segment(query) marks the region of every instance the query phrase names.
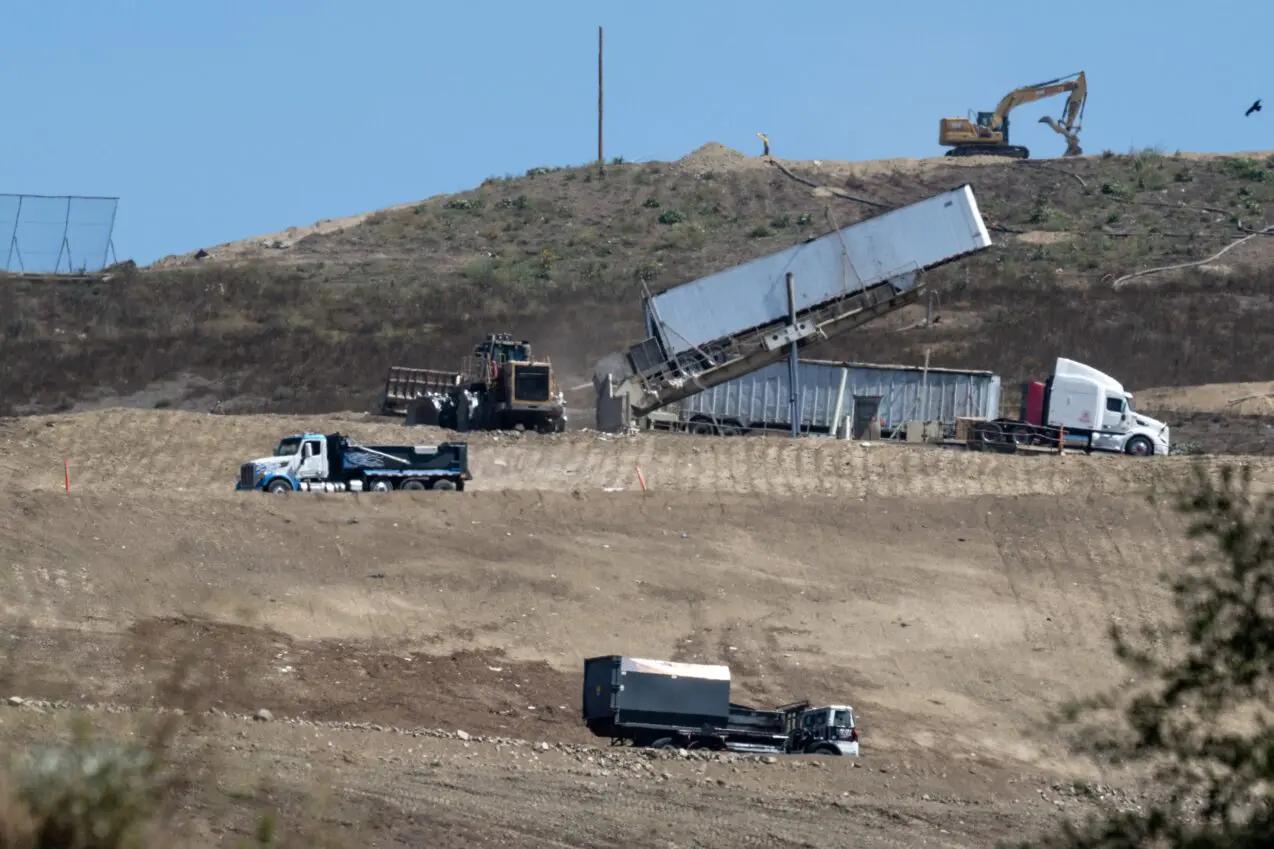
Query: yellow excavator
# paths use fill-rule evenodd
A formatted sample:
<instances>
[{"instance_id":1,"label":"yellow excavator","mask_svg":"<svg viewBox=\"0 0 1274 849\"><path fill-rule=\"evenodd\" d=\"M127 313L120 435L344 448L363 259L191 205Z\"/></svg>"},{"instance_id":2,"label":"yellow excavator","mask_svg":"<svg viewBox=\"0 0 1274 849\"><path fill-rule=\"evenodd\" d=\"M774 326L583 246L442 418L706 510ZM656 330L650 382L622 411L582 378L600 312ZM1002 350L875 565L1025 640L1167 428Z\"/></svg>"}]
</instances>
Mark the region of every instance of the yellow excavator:
<instances>
[{"instance_id":1,"label":"yellow excavator","mask_svg":"<svg viewBox=\"0 0 1274 849\"><path fill-rule=\"evenodd\" d=\"M1082 71L1076 74L1016 89L1005 95L993 112L978 112L976 122L963 118L943 118L940 122L939 144L953 149L946 151L946 156L967 156L988 155L1025 159L1030 156L1027 147L1009 144L1009 114L1015 107L1066 92L1071 93L1063 109L1061 122L1045 115L1039 122L1047 124L1066 139L1067 147L1063 156L1082 156L1078 135L1087 96L1086 74Z\"/></svg>"}]
</instances>

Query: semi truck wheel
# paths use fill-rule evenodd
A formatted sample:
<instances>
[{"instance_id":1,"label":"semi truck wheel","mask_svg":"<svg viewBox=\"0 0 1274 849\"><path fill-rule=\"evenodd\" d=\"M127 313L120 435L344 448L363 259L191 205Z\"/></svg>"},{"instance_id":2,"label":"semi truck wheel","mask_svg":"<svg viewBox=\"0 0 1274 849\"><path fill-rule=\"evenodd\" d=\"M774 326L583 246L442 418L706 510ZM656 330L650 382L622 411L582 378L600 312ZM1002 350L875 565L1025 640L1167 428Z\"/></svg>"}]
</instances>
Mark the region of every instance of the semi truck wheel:
<instances>
[{"instance_id":1,"label":"semi truck wheel","mask_svg":"<svg viewBox=\"0 0 1274 849\"><path fill-rule=\"evenodd\" d=\"M1147 437L1138 435L1130 439L1126 446L1126 452L1131 455L1138 456L1149 456L1153 455L1154 451L1153 445Z\"/></svg>"},{"instance_id":2,"label":"semi truck wheel","mask_svg":"<svg viewBox=\"0 0 1274 849\"><path fill-rule=\"evenodd\" d=\"M435 481L432 488L436 491L456 491L456 486L454 482L446 479Z\"/></svg>"},{"instance_id":3,"label":"semi truck wheel","mask_svg":"<svg viewBox=\"0 0 1274 849\"><path fill-rule=\"evenodd\" d=\"M655 749L674 749L678 748L676 742L670 737L667 737L658 739L651 743L650 748Z\"/></svg>"},{"instance_id":4,"label":"semi truck wheel","mask_svg":"<svg viewBox=\"0 0 1274 849\"><path fill-rule=\"evenodd\" d=\"M840 756L841 754L839 750L833 746L822 744L813 747L810 751L811 754L819 755Z\"/></svg>"},{"instance_id":5,"label":"semi truck wheel","mask_svg":"<svg viewBox=\"0 0 1274 849\"><path fill-rule=\"evenodd\" d=\"M402 484L401 489L405 491L422 491L426 489L425 485L422 481L414 480L408 480Z\"/></svg>"},{"instance_id":6,"label":"semi truck wheel","mask_svg":"<svg viewBox=\"0 0 1274 849\"><path fill-rule=\"evenodd\" d=\"M285 493L293 491L293 487L289 481L285 479L277 479L270 482L266 487L267 492L276 494L281 493Z\"/></svg>"},{"instance_id":7,"label":"semi truck wheel","mask_svg":"<svg viewBox=\"0 0 1274 849\"><path fill-rule=\"evenodd\" d=\"M375 478L368 485L368 491L380 493L389 492L393 490L393 486L391 482L383 478Z\"/></svg>"}]
</instances>

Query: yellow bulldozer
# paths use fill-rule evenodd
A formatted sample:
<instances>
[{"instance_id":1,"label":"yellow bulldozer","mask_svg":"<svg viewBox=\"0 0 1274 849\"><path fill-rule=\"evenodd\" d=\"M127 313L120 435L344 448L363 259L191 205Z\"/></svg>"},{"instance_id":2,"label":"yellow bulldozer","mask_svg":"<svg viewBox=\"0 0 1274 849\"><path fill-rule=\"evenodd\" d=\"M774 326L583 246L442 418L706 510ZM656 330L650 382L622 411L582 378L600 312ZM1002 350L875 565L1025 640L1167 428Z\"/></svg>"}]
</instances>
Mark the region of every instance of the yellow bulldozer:
<instances>
[{"instance_id":1,"label":"yellow bulldozer","mask_svg":"<svg viewBox=\"0 0 1274 849\"><path fill-rule=\"evenodd\" d=\"M458 372L396 366L390 368L381 400L381 415L405 416L407 425L433 425L459 431L482 430L534 430L541 433L563 432L567 421L563 392L559 389L551 362L546 358L533 358L530 342L514 340L508 333L492 333L476 346Z\"/></svg>"},{"instance_id":2,"label":"yellow bulldozer","mask_svg":"<svg viewBox=\"0 0 1274 849\"><path fill-rule=\"evenodd\" d=\"M1060 122L1048 115L1039 119L1065 138L1068 144L1064 156L1070 157L1083 155L1078 136L1087 96L1086 74L1082 71L1072 75L1015 89L1004 96L993 112L978 112L975 121L968 118L944 118L940 120L939 145L952 148L946 152L945 156L1001 156L1022 159L1029 158L1029 150L1023 146L1010 144L1009 129L1009 113L1018 106L1066 92L1070 94L1064 106Z\"/></svg>"}]
</instances>

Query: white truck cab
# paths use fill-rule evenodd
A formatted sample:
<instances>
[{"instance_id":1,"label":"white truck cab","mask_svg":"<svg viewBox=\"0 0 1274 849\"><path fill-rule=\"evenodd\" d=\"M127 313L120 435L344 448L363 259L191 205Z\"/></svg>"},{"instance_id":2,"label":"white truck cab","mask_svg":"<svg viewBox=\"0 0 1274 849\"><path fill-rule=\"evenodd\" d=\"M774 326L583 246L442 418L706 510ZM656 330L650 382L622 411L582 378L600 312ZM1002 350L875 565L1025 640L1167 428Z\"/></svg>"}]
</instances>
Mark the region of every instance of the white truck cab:
<instances>
[{"instance_id":1,"label":"white truck cab","mask_svg":"<svg viewBox=\"0 0 1274 849\"><path fill-rule=\"evenodd\" d=\"M325 435L317 433L303 433L283 438L270 456L255 459L243 465L238 489L262 488L273 493L298 490L302 481L325 481L329 476L328 445Z\"/></svg>"},{"instance_id":2,"label":"white truck cab","mask_svg":"<svg viewBox=\"0 0 1274 849\"><path fill-rule=\"evenodd\" d=\"M1049 392L1046 425L1073 431L1091 431L1093 448L1141 456L1166 455L1170 449L1170 437L1168 424L1135 412L1132 394L1125 391L1117 380L1087 365L1064 358L1057 358Z\"/></svg>"},{"instance_id":3,"label":"white truck cab","mask_svg":"<svg viewBox=\"0 0 1274 849\"><path fill-rule=\"evenodd\" d=\"M852 707L845 705L831 705L805 709L802 714L797 740L800 748L809 753L834 753L846 756L859 756L859 735Z\"/></svg>"}]
</instances>

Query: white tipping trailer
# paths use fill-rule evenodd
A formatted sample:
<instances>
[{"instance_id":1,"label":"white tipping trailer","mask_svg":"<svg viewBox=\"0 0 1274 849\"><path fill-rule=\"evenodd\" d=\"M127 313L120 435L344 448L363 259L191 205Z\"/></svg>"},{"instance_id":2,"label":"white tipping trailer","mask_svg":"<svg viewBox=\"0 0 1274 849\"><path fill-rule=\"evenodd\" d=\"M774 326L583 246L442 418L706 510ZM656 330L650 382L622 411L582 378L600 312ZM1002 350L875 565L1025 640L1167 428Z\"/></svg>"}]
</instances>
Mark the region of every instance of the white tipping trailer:
<instances>
[{"instance_id":1,"label":"white tipping trailer","mask_svg":"<svg viewBox=\"0 0 1274 849\"><path fill-rule=\"evenodd\" d=\"M598 381L598 427L604 431L631 427L633 420L676 401L784 359L794 344L799 348L835 337L915 302L924 288L924 273L986 249L993 245L970 186L966 185L834 231L795 246L660 292L644 300L644 316L648 337L627 351L628 376L609 375Z\"/></svg>"}]
</instances>

